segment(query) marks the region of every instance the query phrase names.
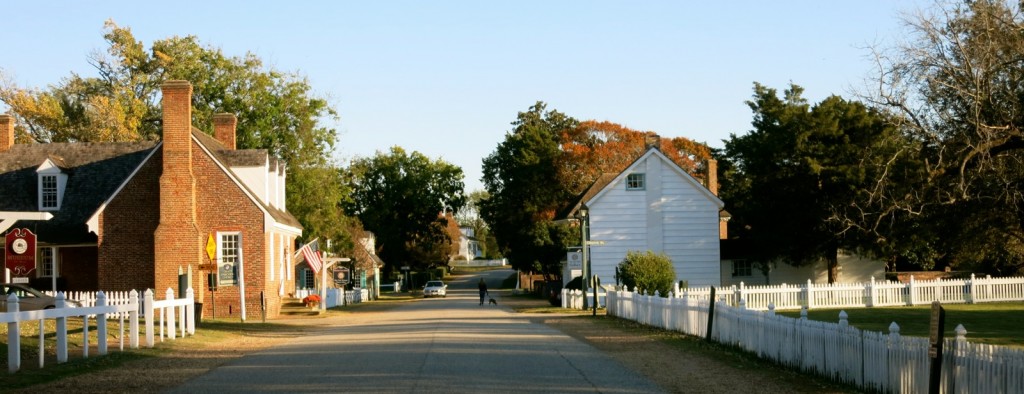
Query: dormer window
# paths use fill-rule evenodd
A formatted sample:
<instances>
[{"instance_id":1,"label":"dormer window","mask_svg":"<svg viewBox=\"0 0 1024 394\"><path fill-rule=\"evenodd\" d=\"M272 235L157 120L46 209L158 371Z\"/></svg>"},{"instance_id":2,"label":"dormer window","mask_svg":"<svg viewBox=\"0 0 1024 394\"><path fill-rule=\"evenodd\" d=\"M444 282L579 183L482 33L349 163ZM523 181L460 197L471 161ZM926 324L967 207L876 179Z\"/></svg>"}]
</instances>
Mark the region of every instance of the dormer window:
<instances>
[{"instance_id":1,"label":"dormer window","mask_svg":"<svg viewBox=\"0 0 1024 394\"><path fill-rule=\"evenodd\" d=\"M40 175L40 206L41 210L54 210L59 209L58 198L57 175Z\"/></svg>"},{"instance_id":2,"label":"dormer window","mask_svg":"<svg viewBox=\"0 0 1024 394\"><path fill-rule=\"evenodd\" d=\"M645 190L645 174L641 173L628 174L626 180L626 190Z\"/></svg>"},{"instance_id":3,"label":"dormer window","mask_svg":"<svg viewBox=\"0 0 1024 394\"><path fill-rule=\"evenodd\" d=\"M68 176L61 169L55 159L47 159L36 170L38 177L38 206L40 211L52 211L59 210L62 205L63 196L67 181Z\"/></svg>"}]
</instances>

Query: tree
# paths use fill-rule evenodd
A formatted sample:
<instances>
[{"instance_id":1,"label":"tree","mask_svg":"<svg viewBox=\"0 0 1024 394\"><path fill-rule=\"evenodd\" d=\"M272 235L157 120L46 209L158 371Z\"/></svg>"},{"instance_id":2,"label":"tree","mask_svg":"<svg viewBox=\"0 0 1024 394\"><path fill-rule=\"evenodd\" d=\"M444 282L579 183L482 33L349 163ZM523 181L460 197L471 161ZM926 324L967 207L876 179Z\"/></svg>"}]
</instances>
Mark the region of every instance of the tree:
<instances>
[{"instance_id":1,"label":"tree","mask_svg":"<svg viewBox=\"0 0 1024 394\"><path fill-rule=\"evenodd\" d=\"M795 265L807 264L823 259L828 263L830 284L837 279L837 258L839 249L863 250L868 241L859 231L850 231L853 227L838 218L852 217L851 207L858 190L871 187L871 166L865 166L866 158L871 157L881 142L896 132L886 117L858 102L850 102L833 95L812 107L801 96L802 88L792 84L780 99L774 90L755 83L753 99L747 103L754 113L753 130L742 136L731 135L725 148L730 188L723 189L724 200L728 201L733 218L730 222L737 230L732 234L752 242L751 260L765 268L770 262L782 260Z\"/></svg>"},{"instance_id":2,"label":"tree","mask_svg":"<svg viewBox=\"0 0 1024 394\"><path fill-rule=\"evenodd\" d=\"M0 86L0 99L10 107L18 121L18 142L88 142L150 140L160 138L161 127L160 86L166 80L181 79L190 81L194 87L193 106L193 124L211 132L213 113L226 112L237 115L237 146L241 149L265 149L287 163L287 206L306 229L305 238L320 236L346 242L333 224L347 221L339 207L344 191L329 157L336 139L336 131L320 124L321 120L336 117L336 113L323 98L317 97L306 79L297 75L265 68L260 59L248 52L242 57L226 57L220 49L202 45L195 36L175 37L154 41L149 49L135 39L130 29L107 20L104 37L109 45L105 53L96 52L88 59L98 73L98 77L85 77L75 73L43 91L20 88L8 82Z\"/></svg>"},{"instance_id":3,"label":"tree","mask_svg":"<svg viewBox=\"0 0 1024 394\"><path fill-rule=\"evenodd\" d=\"M675 278L675 272L670 258L663 253L655 253L651 251L642 252L636 251L628 251L626 256L618 265L616 271L617 279L624 285L637 291L643 290L647 294L653 294L656 290L660 296L667 297L673 286Z\"/></svg>"},{"instance_id":4,"label":"tree","mask_svg":"<svg viewBox=\"0 0 1024 394\"><path fill-rule=\"evenodd\" d=\"M480 212L494 234L503 255L507 257L513 267L521 271L541 273L549 277L559 275L559 264L570 242L578 244L578 237L572 239L572 231L565 226L556 225L552 222L558 209L567 204L572 195L560 180L555 169L561 153L559 146L560 134L576 126L578 121L555 110L546 111L546 103L538 102L525 111L519 113L511 131L493 152L483 160L483 181L490 198L480 201Z\"/></svg>"},{"instance_id":5,"label":"tree","mask_svg":"<svg viewBox=\"0 0 1024 394\"><path fill-rule=\"evenodd\" d=\"M448 228L449 217L442 213L447 205L457 212L465 203L463 192L463 174L462 169L441 160L432 160L418 152L407 153L401 147L392 147L388 154L379 152L373 157L357 159L351 163L345 177L347 186L352 190L351 197L344 205L346 212L359 218L367 230L376 233L380 257L388 263L387 270L397 265L407 265L423 269L447 264L452 240Z\"/></svg>"},{"instance_id":6,"label":"tree","mask_svg":"<svg viewBox=\"0 0 1024 394\"><path fill-rule=\"evenodd\" d=\"M905 43L877 53L879 67L878 88L868 99L902 119L901 131L915 142L904 152L922 168L922 175L912 174L909 181L901 171L884 172L872 196L879 204L876 221L888 221L891 217L910 216L927 221L921 227L936 239L947 264L987 267L993 273L1010 274L1024 270L1024 196L1021 190L1024 174L1024 129L1024 35L1020 34L1024 21L1019 4L996 0L940 3L936 8L906 18L909 40ZM957 222L956 229L971 229L968 233L951 232L942 225ZM915 187L914 193L905 193L905 185L911 182Z\"/></svg>"},{"instance_id":7,"label":"tree","mask_svg":"<svg viewBox=\"0 0 1024 394\"><path fill-rule=\"evenodd\" d=\"M501 256L498 250L496 241L487 224L480 215L480 204L489 197L488 193L483 190L478 190L470 193L468 197L466 206L456 214L456 219L459 225L471 228L480 245L483 256L490 259L500 258Z\"/></svg>"},{"instance_id":8,"label":"tree","mask_svg":"<svg viewBox=\"0 0 1024 394\"><path fill-rule=\"evenodd\" d=\"M563 132L560 139L562 154L557 162L558 176L570 192L578 194L604 173L619 173L647 151L647 139L657 137L656 133L637 131L612 122L588 120L581 122L574 127ZM710 148L705 144L697 143L683 137L667 138L658 137L657 144L659 148L666 156L685 170L699 179L704 180L705 163L711 157Z\"/></svg>"}]
</instances>

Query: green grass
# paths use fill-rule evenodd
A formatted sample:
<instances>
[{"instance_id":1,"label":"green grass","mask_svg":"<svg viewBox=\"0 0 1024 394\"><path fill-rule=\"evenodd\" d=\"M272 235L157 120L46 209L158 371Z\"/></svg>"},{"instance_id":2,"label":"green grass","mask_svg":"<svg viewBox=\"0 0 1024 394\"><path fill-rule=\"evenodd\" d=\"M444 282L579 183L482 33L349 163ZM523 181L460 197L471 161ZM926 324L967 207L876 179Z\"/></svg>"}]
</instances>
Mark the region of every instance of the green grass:
<instances>
[{"instance_id":1,"label":"green grass","mask_svg":"<svg viewBox=\"0 0 1024 394\"><path fill-rule=\"evenodd\" d=\"M983 303L981 304L947 304L942 306L946 312L944 336L950 338L955 336L955 327L961 323L967 331L968 342L1020 347L1024 347L1024 308L1024 303ZM886 307L845 309L850 325L865 330L888 333L890 324L896 322L900 328L900 335L929 337L931 306L914 306L912 307ZM829 322L838 322L839 309L821 309L808 311L808 319ZM793 317L799 317L799 311L785 311L778 314Z\"/></svg>"}]
</instances>

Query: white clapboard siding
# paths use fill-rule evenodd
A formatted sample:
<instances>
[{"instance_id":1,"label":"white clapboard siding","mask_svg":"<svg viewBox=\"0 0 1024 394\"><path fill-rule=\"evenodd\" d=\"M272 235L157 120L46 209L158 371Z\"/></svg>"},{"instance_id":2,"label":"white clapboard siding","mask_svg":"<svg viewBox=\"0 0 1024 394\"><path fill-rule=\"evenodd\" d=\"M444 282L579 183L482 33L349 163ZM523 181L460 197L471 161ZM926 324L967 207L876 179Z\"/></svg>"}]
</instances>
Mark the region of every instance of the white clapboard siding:
<instances>
[{"instance_id":1,"label":"white clapboard siding","mask_svg":"<svg viewBox=\"0 0 1024 394\"><path fill-rule=\"evenodd\" d=\"M600 278L602 284L614 284L615 268L630 251L665 253L672 259L677 279L685 281L692 285L716 285L720 284L719 215L720 203L704 187L656 150L651 150L628 168L613 181L586 203L590 211L590 240L605 242L590 248L591 264L594 274ZM645 173L646 183L644 190L625 190L626 176L631 173Z\"/></svg>"}]
</instances>

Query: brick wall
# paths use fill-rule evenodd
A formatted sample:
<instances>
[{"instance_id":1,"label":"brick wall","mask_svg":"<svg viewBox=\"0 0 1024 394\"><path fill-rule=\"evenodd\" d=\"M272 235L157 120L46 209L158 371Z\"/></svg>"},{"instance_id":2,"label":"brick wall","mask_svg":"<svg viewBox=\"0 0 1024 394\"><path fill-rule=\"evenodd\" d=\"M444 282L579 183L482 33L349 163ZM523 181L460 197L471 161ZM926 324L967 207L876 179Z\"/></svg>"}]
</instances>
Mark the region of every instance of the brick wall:
<instances>
[{"instance_id":1,"label":"brick wall","mask_svg":"<svg viewBox=\"0 0 1024 394\"><path fill-rule=\"evenodd\" d=\"M158 150L142 167L105 209L99 220L100 229L97 241L99 250L98 259L98 288L104 290L121 291L155 289L154 260L154 234L159 222L160 203L159 182L162 165L162 153Z\"/></svg>"},{"instance_id":2,"label":"brick wall","mask_svg":"<svg viewBox=\"0 0 1024 394\"><path fill-rule=\"evenodd\" d=\"M268 299L277 297L276 287L272 291L268 291L265 283L268 273L266 261L267 240L264 229L264 213L216 164L198 145L194 144L193 166L196 183L196 198L197 226L204 240L212 233L216 239L216 232L241 232L242 256L247 306L250 319L258 315L260 291L265 291ZM240 286L219 286L216 298L218 315L230 308L237 313L240 306ZM205 277L195 279L194 288L205 283ZM205 305L214 301L204 295L204 310L213 307ZM204 263L209 259L203 256Z\"/></svg>"},{"instance_id":3,"label":"brick wall","mask_svg":"<svg viewBox=\"0 0 1024 394\"><path fill-rule=\"evenodd\" d=\"M97 278L97 248L92 246L83 246L81 247L64 247L58 248L59 276L63 278L74 278L74 280L66 280L64 290L69 291L94 291L98 287Z\"/></svg>"}]
</instances>

